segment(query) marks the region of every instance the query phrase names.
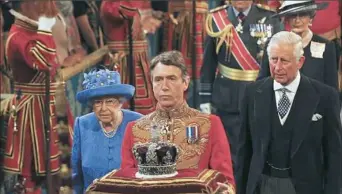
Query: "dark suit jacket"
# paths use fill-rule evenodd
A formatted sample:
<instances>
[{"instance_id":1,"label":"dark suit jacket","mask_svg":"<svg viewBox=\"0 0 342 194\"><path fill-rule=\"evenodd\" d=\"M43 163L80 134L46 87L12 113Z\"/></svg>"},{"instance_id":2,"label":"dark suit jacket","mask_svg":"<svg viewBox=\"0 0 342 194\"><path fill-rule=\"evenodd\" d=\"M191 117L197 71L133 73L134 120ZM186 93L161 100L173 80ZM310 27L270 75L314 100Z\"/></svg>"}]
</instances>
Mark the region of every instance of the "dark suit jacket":
<instances>
[{"instance_id":1,"label":"dark suit jacket","mask_svg":"<svg viewBox=\"0 0 342 194\"><path fill-rule=\"evenodd\" d=\"M292 170L292 181L296 190L297 194L338 194L340 189L341 159L341 124L339 116L339 103L338 94L336 90L317 81L309 78L301 74L301 80L290 111L291 111L286 121L291 125L293 131L290 162ZM239 194L251 194L258 193L260 180L268 151L271 131L271 107L274 106L270 103L274 92L273 87L273 79L269 77L258 81L247 86L242 109L242 126L239 136L238 153L238 160L235 167L236 179ZM323 117L317 121L312 121L313 114L319 114Z\"/></svg>"},{"instance_id":2,"label":"dark suit jacket","mask_svg":"<svg viewBox=\"0 0 342 194\"><path fill-rule=\"evenodd\" d=\"M304 48L304 52L305 60L304 64L300 71L305 75L335 88L338 89L338 68L336 48L334 43L327 40L314 34L310 43ZM325 44L325 50L322 58L316 58L312 56L310 49L312 42L315 42ZM266 52L261 64L261 68L259 72L258 80L262 79L266 77L270 76L268 56Z\"/></svg>"}]
</instances>

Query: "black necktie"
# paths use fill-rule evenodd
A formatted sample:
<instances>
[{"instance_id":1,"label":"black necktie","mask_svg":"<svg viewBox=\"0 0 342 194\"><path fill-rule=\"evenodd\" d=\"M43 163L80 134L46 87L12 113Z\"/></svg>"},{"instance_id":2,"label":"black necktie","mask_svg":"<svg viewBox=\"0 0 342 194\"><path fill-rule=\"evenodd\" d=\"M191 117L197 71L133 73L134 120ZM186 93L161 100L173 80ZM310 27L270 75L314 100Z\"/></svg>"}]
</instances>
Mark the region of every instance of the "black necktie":
<instances>
[{"instance_id":1,"label":"black necktie","mask_svg":"<svg viewBox=\"0 0 342 194\"><path fill-rule=\"evenodd\" d=\"M285 115L286 115L289 110L291 104L290 100L286 94L287 91L289 91L285 88L281 88L283 89L278 90L282 92L282 94L281 98L278 103L278 113L282 119Z\"/></svg>"},{"instance_id":2,"label":"black necktie","mask_svg":"<svg viewBox=\"0 0 342 194\"><path fill-rule=\"evenodd\" d=\"M243 23L246 17L246 16L243 12L239 12L238 17L239 20Z\"/></svg>"}]
</instances>

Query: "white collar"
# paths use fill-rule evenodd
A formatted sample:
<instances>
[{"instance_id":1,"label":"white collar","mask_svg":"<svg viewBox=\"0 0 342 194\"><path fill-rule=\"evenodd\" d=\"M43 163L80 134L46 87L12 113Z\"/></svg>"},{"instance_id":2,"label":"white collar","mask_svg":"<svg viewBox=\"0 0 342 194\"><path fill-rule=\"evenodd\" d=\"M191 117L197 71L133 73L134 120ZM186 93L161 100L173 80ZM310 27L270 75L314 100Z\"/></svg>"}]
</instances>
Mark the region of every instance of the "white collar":
<instances>
[{"instance_id":1,"label":"white collar","mask_svg":"<svg viewBox=\"0 0 342 194\"><path fill-rule=\"evenodd\" d=\"M274 81L273 85L274 91L276 91L280 89L285 88L289 91L293 93L296 93L297 90L300 82L300 78L301 76L299 72L298 71L296 78L289 84L285 86L279 83L275 80Z\"/></svg>"}]
</instances>

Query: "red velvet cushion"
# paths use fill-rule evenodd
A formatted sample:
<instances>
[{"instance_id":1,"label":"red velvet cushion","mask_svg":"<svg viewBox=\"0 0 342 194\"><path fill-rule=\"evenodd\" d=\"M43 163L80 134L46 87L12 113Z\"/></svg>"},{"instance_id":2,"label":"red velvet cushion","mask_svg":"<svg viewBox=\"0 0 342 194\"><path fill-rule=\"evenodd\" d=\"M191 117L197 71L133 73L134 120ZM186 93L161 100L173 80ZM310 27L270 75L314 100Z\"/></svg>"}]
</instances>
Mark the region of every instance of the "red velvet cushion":
<instances>
[{"instance_id":1,"label":"red velvet cushion","mask_svg":"<svg viewBox=\"0 0 342 194\"><path fill-rule=\"evenodd\" d=\"M114 170L103 177L97 180L87 188L87 193L91 194L100 193L147 193L151 194L154 193L162 194L175 193L210 193L215 192L218 188L217 182L228 183L226 177L222 174L214 170L196 170L190 169L182 170L178 170L178 175L174 177L170 178L156 179L141 179L135 178L135 174L137 171L137 169L122 169L118 170Z\"/></svg>"}]
</instances>

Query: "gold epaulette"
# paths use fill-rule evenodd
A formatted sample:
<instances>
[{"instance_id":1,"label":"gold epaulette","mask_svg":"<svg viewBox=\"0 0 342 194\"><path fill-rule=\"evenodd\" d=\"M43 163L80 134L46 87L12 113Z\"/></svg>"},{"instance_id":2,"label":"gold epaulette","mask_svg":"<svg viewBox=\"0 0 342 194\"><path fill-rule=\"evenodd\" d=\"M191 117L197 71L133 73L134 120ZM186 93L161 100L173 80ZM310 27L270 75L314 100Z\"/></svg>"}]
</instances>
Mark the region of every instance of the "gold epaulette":
<instances>
[{"instance_id":1,"label":"gold epaulette","mask_svg":"<svg viewBox=\"0 0 342 194\"><path fill-rule=\"evenodd\" d=\"M220 10L225 9L230 5L222 5L224 6L220 6L210 10L210 11L208 12L213 13Z\"/></svg>"},{"instance_id":2,"label":"gold epaulette","mask_svg":"<svg viewBox=\"0 0 342 194\"><path fill-rule=\"evenodd\" d=\"M270 11L275 12L276 12L276 9L264 4L257 4L256 6L259 8Z\"/></svg>"}]
</instances>

